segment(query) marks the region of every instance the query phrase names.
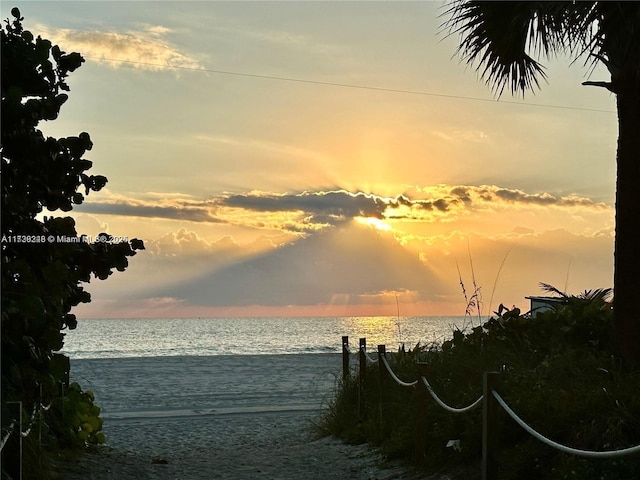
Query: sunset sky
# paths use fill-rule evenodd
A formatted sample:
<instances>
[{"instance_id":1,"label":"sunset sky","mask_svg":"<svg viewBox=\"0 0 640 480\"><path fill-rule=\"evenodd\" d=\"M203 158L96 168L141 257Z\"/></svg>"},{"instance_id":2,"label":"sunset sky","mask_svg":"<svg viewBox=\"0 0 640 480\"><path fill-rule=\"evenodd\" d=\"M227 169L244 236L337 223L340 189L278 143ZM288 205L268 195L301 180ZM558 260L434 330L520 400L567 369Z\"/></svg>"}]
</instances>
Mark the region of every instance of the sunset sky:
<instances>
[{"instance_id":1,"label":"sunset sky","mask_svg":"<svg viewBox=\"0 0 640 480\"><path fill-rule=\"evenodd\" d=\"M458 38L441 32L444 10L442 2L153 2L14 2L1 2L2 19L18 5L27 29L86 57L86 63L69 77L70 97L57 121L40 124L45 134L60 137L89 131L95 147L85 156L94 162L92 173L108 176L108 186L74 210L78 232L93 235L102 232L145 240L146 249L131 259L129 270L86 286L94 301L75 310L80 317L383 315L400 315L464 315L466 302L460 283L461 277L468 297L478 286L485 315L501 304L528 307L525 296L541 294L539 281L573 293L612 286L616 140L615 98L607 90L579 85L586 79L608 80L607 72L564 57L543 60L549 78L536 93L514 98L506 91L498 101L476 73L455 55Z\"/></svg>"}]
</instances>

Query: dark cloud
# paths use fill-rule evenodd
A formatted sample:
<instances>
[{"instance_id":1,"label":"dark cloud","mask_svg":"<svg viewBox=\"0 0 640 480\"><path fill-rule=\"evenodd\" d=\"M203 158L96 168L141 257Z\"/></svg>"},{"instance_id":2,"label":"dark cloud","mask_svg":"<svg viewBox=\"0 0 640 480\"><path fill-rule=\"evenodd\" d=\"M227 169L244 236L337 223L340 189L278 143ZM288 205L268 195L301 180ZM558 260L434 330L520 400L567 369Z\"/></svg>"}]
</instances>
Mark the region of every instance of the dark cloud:
<instances>
[{"instance_id":1,"label":"dark cloud","mask_svg":"<svg viewBox=\"0 0 640 480\"><path fill-rule=\"evenodd\" d=\"M552 195L546 194L527 194L524 192L518 190L500 189L496 189L493 194L498 198L512 202L525 203L544 205L550 205L558 203L558 199Z\"/></svg>"},{"instance_id":2,"label":"dark cloud","mask_svg":"<svg viewBox=\"0 0 640 480\"><path fill-rule=\"evenodd\" d=\"M233 195L217 201L218 205L223 206L248 209L256 211L271 212L301 211L309 215L308 219L313 223L325 223L329 225L334 225L343 221L357 217L405 219L411 219L420 218L419 210L447 212L453 203L458 203L458 198L442 198L413 200L405 195L399 195L394 198L387 198L361 192L353 193L343 190L336 191L306 192L281 195L262 193ZM389 209L396 209L400 207L410 207L402 213L389 213Z\"/></svg>"},{"instance_id":3,"label":"dark cloud","mask_svg":"<svg viewBox=\"0 0 640 480\"><path fill-rule=\"evenodd\" d=\"M475 199L490 203L503 201L505 202L532 205L567 207L573 207L578 206L587 207L606 208L605 204L595 202L588 198L579 197L575 195L557 197L548 193L538 193L530 194L517 189L509 189L496 186L458 186L450 189L450 194L467 205L471 205Z\"/></svg>"},{"instance_id":4,"label":"dark cloud","mask_svg":"<svg viewBox=\"0 0 640 480\"><path fill-rule=\"evenodd\" d=\"M248 194L232 195L218 201L219 205L261 211L279 212L284 211L301 211L312 214L330 215L336 217L351 218L359 216L373 216L381 218L384 211L388 206L394 204L394 200L388 200L381 197L362 193L351 193L343 190L324 192L306 192L280 195L274 194Z\"/></svg>"},{"instance_id":5,"label":"dark cloud","mask_svg":"<svg viewBox=\"0 0 640 480\"><path fill-rule=\"evenodd\" d=\"M599 204L590 199L578 197L574 195L561 197L557 197L547 193L537 194L530 194L517 190L498 188L494 192L495 196L500 199L525 204L532 204L545 206L552 205L568 207L581 206L604 206L604 204Z\"/></svg>"},{"instance_id":6,"label":"dark cloud","mask_svg":"<svg viewBox=\"0 0 640 480\"><path fill-rule=\"evenodd\" d=\"M223 222L232 221L233 213L227 220L218 208L231 208L268 213L302 213L303 218L292 217L290 221L285 221L280 224L280 228L294 232L304 232L324 226L335 226L356 217L383 218L412 218L411 209L430 211L435 210L446 211L451 203L446 199L422 200L412 200L405 195L399 195L394 198L387 198L362 192L352 193L345 190L305 192L291 194L257 193L238 194L223 196L200 202L177 200L173 204L164 200L155 204L150 201L130 200L121 200L96 203L86 202L77 207L77 211L87 213L162 218L199 222ZM402 207L410 207L407 211L398 215L388 213L388 209ZM258 219L254 225L260 227L261 223Z\"/></svg>"},{"instance_id":7,"label":"dark cloud","mask_svg":"<svg viewBox=\"0 0 640 480\"><path fill-rule=\"evenodd\" d=\"M449 207L450 202L448 200L444 199L439 199L432 202L433 206L437 209L441 211L447 211Z\"/></svg>"},{"instance_id":8,"label":"dark cloud","mask_svg":"<svg viewBox=\"0 0 640 480\"><path fill-rule=\"evenodd\" d=\"M472 200L470 194L470 188L465 186L458 186L460 187L456 187L451 190L451 194L453 195L466 204L471 202Z\"/></svg>"},{"instance_id":9,"label":"dark cloud","mask_svg":"<svg viewBox=\"0 0 640 480\"><path fill-rule=\"evenodd\" d=\"M319 191L281 194L264 192L224 195L201 201L178 199L165 199L155 202L149 200L125 199L96 203L87 202L77 207L78 212L102 214L162 218L195 222L224 223L248 222L252 227L278 229L301 234L330 226L336 226L357 217L404 220L425 220L425 214L430 212L444 214L464 208L471 208L476 204L505 202L511 204L566 207L603 208L607 205L573 195L557 197L547 193L530 194L516 189L510 189L493 186L457 186L426 189L419 194L422 198L413 199L403 194L392 198L359 192L354 193L344 190ZM256 213L249 222L228 209L236 209ZM277 214L277 218L268 218L270 214Z\"/></svg>"},{"instance_id":10,"label":"dark cloud","mask_svg":"<svg viewBox=\"0 0 640 480\"><path fill-rule=\"evenodd\" d=\"M222 221L211 215L209 209L201 206L173 206L141 204L137 203L113 202L97 203L86 202L73 208L78 212L109 215L135 216L139 217L162 218L195 222L211 222L218 223Z\"/></svg>"}]
</instances>

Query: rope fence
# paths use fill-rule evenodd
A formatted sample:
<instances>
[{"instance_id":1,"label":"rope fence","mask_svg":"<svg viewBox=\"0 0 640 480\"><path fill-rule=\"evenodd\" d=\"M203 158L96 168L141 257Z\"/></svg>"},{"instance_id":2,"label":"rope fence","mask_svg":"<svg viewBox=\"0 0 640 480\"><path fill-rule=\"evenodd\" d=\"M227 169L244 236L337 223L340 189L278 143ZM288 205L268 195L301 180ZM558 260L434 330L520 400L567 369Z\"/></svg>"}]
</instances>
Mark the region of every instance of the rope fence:
<instances>
[{"instance_id":1,"label":"rope fence","mask_svg":"<svg viewBox=\"0 0 640 480\"><path fill-rule=\"evenodd\" d=\"M378 345L378 358L373 361L366 352L366 339L361 338L359 351L360 365L359 373L360 391L363 392L363 383L365 378L367 363L380 362L380 376L382 381L385 371L396 384L402 387L411 387L426 391L440 407L454 414L460 414L468 412L481 405L483 406L482 449L482 480L494 480L498 478L498 470L499 458L498 418L499 408L503 409L513 420L517 424L533 437L551 447L564 453L588 458L601 459L607 459L636 454L640 454L640 445L616 450L604 451L592 451L573 448L563 445L548 438L538 432L526 423L515 413L498 393L497 388L500 373L494 372L485 372L483 378L483 394L476 400L466 407L458 408L449 406L436 394L425 375L419 375L418 379L408 382L401 379L393 370L386 356L386 345ZM426 421L424 403L420 395L416 395L416 403L418 416L416 438L416 458L419 462L424 456L425 452ZM348 337L343 337L343 367L346 361L347 370L343 374L348 375L348 349L344 349L348 342ZM359 397L359 413L364 407L361 403L362 392ZM380 403L380 413L382 419L382 397Z\"/></svg>"},{"instance_id":2,"label":"rope fence","mask_svg":"<svg viewBox=\"0 0 640 480\"><path fill-rule=\"evenodd\" d=\"M7 432L2 438L3 442L0 451L2 458L3 473L7 473L9 477L18 480L22 480L22 444L24 436L22 429L23 410L22 406L22 402L16 401L5 402L7 410L12 419ZM30 433L29 427L26 433Z\"/></svg>"},{"instance_id":3,"label":"rope fence","mask_svg":"<svg viewBox=\"0 0 640 480\"><path fill-rule=\"evenodd\" d=\"M471 404L466 407L458 408L452 407L443 402L437 395L429 383L425 376L421 376L420 378L427 390L431 396L436 402L439 405L444 409L452 413L465 413L475 408L481 404L483 400L484 396L482 395L475 401Z\"/></svg>"},{"instance_id":4,"label":"rope fence","mask_svg":"<svg viewBox=\"0 0 640 480\"><path fill-rule=\"evenodd\" d=\"M411 387L415 386L418 382L419 381L415 380L411 382L405 382L400 379L393 371L388 362L385 355L384 354L381 358L381 359L390 376L395 380L398 385L405 387Z\"/></svg>"},{"instance_id":5,"label":"rope fence","mask_svg":"<svg viewBox=\"0 0 640 480\"><path fill-rule=\"evenodd\" d=\"M14 432L14 431L16 424L16 420L12 420L11 424L6 428L7 432L4 434L0 440L0 450L1 452L9 438Z\"/></svg>"},{"instance_id":6,"label":"rope fence","mask_svg":"<svg viewBox=\"0 0 640 480\"><path fill-rule=\"evenodd\" d=\"M521 419L506 403L495 389L492 393L498 403L518 425L535 438L551 447L568 454L590 458L614 458L633 454L640 453L640 445L623 449L607 451L591 451L573 448L558 443L542 435L536 431Z\"/></svg>"},{"instance_id":7,"label":"rope fence","mask_svg":"<svg viewBox=\"0 0 640 480\"><path fill-rule=\"evenodd\" d=\"M376 357L373 357L369 355L366 351L362 352L366 355L366 358L369 363L375 363L379 361L380 360Z\"/></svg>"},{"instance_id":8,"label":"rope fence","mask_svg":"<svg viewBox=\"0 0 640 480\"><path fill-rule=\"evenodd\" d=\"M3 472L7 474L11 478L15 480L22 480L23 476L23 439L29 437L34 430L34 427L38 426L38 443L41 443L41 430L43 418L43 413L49 410L52 406L53 402L46 405L41 402L34 403L28 422L24 422L23 415L23 403L20 401L8 401L6 404L7 408L15 410L11 414L12 420L10 424L5 430L0 441L0 453L2 460ZM23 430L24 423L28 423L25 430Z\"/></svg>"}]
</instances>

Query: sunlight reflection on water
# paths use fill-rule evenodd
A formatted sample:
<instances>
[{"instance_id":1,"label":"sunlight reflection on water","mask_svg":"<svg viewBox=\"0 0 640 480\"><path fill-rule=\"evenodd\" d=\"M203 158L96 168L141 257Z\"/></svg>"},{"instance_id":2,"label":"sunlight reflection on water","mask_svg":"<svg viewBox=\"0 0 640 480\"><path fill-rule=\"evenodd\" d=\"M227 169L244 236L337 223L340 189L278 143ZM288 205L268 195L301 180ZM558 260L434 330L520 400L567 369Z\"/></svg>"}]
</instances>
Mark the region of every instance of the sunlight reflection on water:
<instances>
[{"instance_id":1,"label":"sunlight reflection on water","mask_svg":"<svg viewBox=\"0 0 640 480\"><path fill-rule=\"evenodd\" d=\"M468 326L471 321L466 317L328 317L318 318L202 318L180 319L80 319L76 330L67 332L63 352L73 358L117 358L124 357L228 355L328 353L341 351L341 336L346 335L350 337L350 347L352 351L357 350L359 338L367 338L368 351L373 352L378 344L384 344L391 349L398 348L402 342L410 349L419 342L423 344L442 341L451 336L452 328ZM474 324L479 324L476 317Z\"/></svg>"}]
</instances>

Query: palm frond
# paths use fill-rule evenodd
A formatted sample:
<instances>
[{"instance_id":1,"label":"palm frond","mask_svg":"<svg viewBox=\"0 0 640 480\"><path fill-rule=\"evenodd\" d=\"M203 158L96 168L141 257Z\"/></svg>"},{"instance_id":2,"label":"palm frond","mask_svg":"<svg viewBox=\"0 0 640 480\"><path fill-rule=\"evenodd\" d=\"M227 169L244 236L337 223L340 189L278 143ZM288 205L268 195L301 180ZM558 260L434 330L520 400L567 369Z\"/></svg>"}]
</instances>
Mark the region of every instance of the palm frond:
<instances>
[{"instance_id":1,"label":"palm frond","mask_svg":"<svg viewBox=\"0 0 640 480\"><path fill-rule=\"evenodd\" d=\"M554 293L558 295L563 298L569 298L569 295L566 293L561 291L555 287L549 284L540 281L539 286L544 292L549 293Z\"/></svg>"},{"instance_id":2,"label":"palm frond","mask_svg":"<svg viewBox=\"0 0 640 480\"><path fill-rule=\"evenodd\" d=\"M621 70L635 77L635 81L640 81L640 2L609 2L601 1L596 3L589 16L584 18L584 22L591 22L591 36L583 40L583 53L588 54L589 63L593 66L599 62L605 64L612 76L614 83Z\"/></svg>"},{"instance_id":3,"label":"palm frond","mask_svg":"<svg viewBox=\"0 0 640 480\"><path fill-rule=\"evenodd\" d=\"M578 296L578 298L592 302L607 302L609 299L613 291L612 288L603 288L599 289L591 290L586 290Z\"/></svg>"},{"instance_id":4,"label":"palm frond","mask_svg":"<svg viewBox=\"0 0 640 480\"><path fill-rule=\"evenodd\" d=\"M499 97L508 85L513 94L539 88L539 80L547 80L543 66L529 54L529 49L534 54L543 55L547 57L569 48L569 39L579 34L577 27L568 36L567 22L570 17L569 12L573 2L528 2L462 1L458 0L448 4L448 8L444 13L450 17L443 25L449 35L458 34L461 38L457 54L469 64L478 63L477 69L483 79Z\"/></svg>"},{"instance_id":5,"label":"palm frond","mask_svg":"<svg viewBox=\"0 0 640 480\"><path fill-rule=\"evenodd\" d=\"M613 292L613 288L606 288L587 290L578 295L570 295L562 291L551 285L540 281L539 285L542 290L547 293L554 293L566 300L576 299L596 303L604 303L608 301Z\"/></svg>"}]
</instances>

